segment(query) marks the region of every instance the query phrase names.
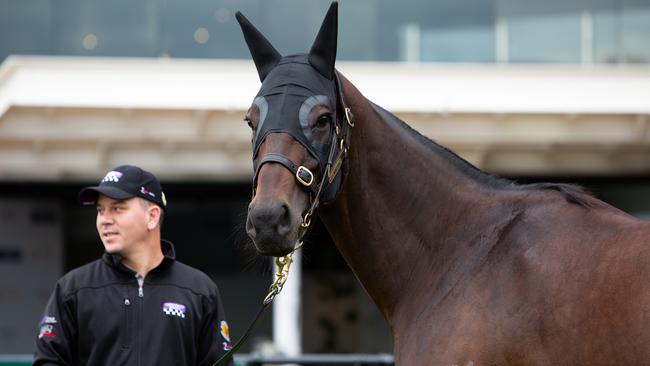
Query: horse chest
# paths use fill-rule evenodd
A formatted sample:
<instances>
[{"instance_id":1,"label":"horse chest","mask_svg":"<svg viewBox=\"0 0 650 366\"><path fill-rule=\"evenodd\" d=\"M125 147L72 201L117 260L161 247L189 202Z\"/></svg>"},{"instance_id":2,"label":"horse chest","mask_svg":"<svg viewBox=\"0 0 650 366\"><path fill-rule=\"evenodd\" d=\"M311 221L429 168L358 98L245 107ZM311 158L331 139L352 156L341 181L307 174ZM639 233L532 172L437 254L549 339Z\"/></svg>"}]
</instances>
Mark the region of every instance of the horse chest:
<instances>
[{"instance_id":1,"label":"horse chest","mask_svg":"<svg viewBox=\"0 0 650 366\"><path fill-rule=\"evenodd\" d=\"M395 336L395 350L397 365L453 365L460 366L497 365L501 366L514 365L543 365L548 363L533 361L543 359L527 346L538 341L531 336L535 332L530 328L537 318L536 312L528 308L518 306L508 299L502 299L504 302L487 299L473 287L469 286L464 289L451 294L442 301L436 303L407 321L410 326L398 327Z\"/></svg>"}]
</instances>

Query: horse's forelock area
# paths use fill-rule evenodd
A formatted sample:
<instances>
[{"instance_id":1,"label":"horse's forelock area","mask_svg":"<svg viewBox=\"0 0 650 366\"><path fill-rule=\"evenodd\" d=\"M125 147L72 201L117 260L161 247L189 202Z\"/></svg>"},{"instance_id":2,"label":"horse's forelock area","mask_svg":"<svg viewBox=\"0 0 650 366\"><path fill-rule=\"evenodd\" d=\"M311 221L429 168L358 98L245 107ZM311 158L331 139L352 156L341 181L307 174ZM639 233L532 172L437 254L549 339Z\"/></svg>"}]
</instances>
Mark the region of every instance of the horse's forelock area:
<instances>
[{"instance_id":1,"label":"horse's forelock area","mask_svg":"<svg viewBox=\"0 0 650 366\"><path fill-rule=\"evenodd\" d=\"M432 150L445 158L463 173L477 182L491 188L503 190L548 190L557 192L561 194L567 202L580 205L589 208L594 206L595 200L593 196L583 188L576 185L557 183L550 183L518 184L511 180L497 177L490 174L479 169L447 148L438 144L420 133L405 122L376 104L370 102L372 107L385 119L393 122L405 130L418 141Z\"/></svg>"}]
</instances>

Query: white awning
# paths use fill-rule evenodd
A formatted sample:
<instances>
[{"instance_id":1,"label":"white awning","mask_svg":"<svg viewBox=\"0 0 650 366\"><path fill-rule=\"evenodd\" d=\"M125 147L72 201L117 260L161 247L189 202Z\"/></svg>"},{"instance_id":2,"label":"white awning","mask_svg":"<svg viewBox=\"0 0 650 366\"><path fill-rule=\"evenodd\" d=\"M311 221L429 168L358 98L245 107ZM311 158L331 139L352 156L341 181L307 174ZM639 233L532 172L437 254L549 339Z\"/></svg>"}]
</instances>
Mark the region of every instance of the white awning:
<instances>
[{"instance_id":1,"label":"white awning","mask_svg":"<svg viewBox=\"0 0 650 366\"><path fill-rule=\"evenodd\" d=\"M248 180L252 171L250 156L250 133L241 120L260 86L253 62L248 60L204 60L48 57L9 57L0 68L0 180L34 180L59 181L95 178L113 166L127 162L144 166L166 180ZM493 173L512 175L583 175L650 174L650 66L591 67L536 65L509 66L499 65L453 65L339 62L338 68L366 97L397 115L423 134L450 148L480 168Z\"/></svg>"},{"instance_id":2,"label":"white awning","mask_svg":"<svg viewBox=\"0 0 650 366\"><path fill-rule=\"evenodd\" d=\"M623 66L485 65L469 65L339 62L336 67L356 85L365 96L389 110L397 112L472 113L636 114L650 114L650 66ZM13 56L6 59L0 68L0 116L11 106L61 107L84 108L238 110L246 110L260 85L252 60L211 60L51 57L21 57Z\"/></svg>"}]
</instances>

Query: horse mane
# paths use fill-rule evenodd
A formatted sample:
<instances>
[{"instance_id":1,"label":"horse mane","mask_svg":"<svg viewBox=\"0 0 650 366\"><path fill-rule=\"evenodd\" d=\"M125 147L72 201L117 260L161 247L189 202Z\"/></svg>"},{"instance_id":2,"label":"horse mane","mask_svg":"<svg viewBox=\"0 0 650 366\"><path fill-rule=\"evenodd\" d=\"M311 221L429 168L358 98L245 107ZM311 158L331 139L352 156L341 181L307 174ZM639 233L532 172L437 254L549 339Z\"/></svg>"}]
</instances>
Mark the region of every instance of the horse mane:
<instances>
[{"instance_id":1,"label":"horse mane","mask_svg":"<svg viewBox=\"0 0 650 366\"><path fill-rule=\"evenodd\" d=\"M497 177L481 170L449 149L437 143L423 135L399 118L374 103L370 102L370 105L380 114L389 117L418 141L443 157L463 173L475 181L490 188L502 190L532 191L537 190L544 191L546 190L555 191L561 194L567 202L580 205L586 207L592 207L593 196L580 186L571 184L542 182L544 183L520 184L508 179Z\"/></svg>"}]
</instances>

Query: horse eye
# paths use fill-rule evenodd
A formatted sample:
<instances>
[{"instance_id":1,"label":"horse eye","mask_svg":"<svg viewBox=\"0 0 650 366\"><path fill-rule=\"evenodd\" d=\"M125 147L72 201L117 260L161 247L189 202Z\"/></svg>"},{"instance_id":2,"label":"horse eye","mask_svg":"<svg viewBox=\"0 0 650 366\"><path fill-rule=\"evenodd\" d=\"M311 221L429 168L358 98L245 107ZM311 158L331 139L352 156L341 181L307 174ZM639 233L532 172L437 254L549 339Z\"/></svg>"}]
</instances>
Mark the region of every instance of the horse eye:
<instances>
[{"instance_id":1,"label":"horse eye","mask_svg":"<svg viewBox=\"0 0 650 366\"><path fill-rule=\"evenodd\" d=\"M319 116L316 122L315 127L320 128L328 127L332 120L332 119L331 115L327 114L322 114L324 115Z\"/></svg>"},{"instance_id":2,"label":"horse eye","mask_svg":"<svg viewBox=\"0 0 650 366\"><path fill-rule=\"evenodd\" d=\"M253 124L250 118L246 117L245 116L244 120L250 128L254 128Z\"/></svg>"}]
</instances>

